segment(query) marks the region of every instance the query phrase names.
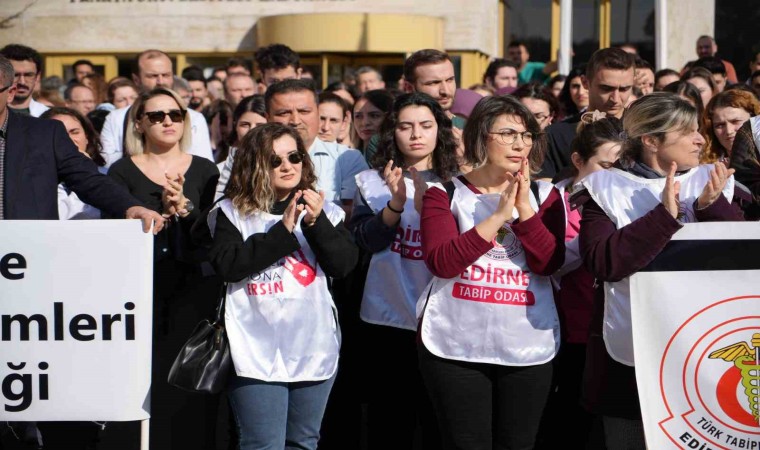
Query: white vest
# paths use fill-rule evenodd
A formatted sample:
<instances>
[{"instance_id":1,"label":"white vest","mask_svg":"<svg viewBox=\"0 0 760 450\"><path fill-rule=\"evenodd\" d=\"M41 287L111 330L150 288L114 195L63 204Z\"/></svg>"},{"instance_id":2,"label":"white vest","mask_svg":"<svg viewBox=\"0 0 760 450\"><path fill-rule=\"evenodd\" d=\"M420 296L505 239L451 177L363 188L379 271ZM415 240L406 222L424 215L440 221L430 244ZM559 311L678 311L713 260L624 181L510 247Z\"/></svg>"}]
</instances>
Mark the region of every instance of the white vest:
<instances>
[{"instance_id":1,"label":"white vest","mask_svg":"<svg viewBox=\"0 0 760 450\"><path fill-rule=\"evenodd\" d=\"M666 182L666 178L646 179L618 169L611 169L592 173L581 181L592 198L615 224L618 230L646 214L661 203L662 192ZM603 335L607 351L614 360L629 366L634 366L629 276L618 282L604 282L605 302L603 325ZM679 200L680 202L678 220L685 223L696 221L693 205L703 190L710 177L710 172L714 166L710 164L698 166L677 177L673 180L680 182ZM730 177L723 191L723 195L731 202L733 198L734 178Z\"/></svg>"},{"instance_id":2,"label":"white vest","mask_svg":"<svg viewBox=\"0 0 760 450\"><path fill-rule=\"evenodd\" d=\"M424 264L420 234L420 217L414 206L414 184L411 179L405 178L407 198L394 240L389 247L372 255L364 289L360 315L365 322L417 331L416 305L417 300L433 276ZM378 215L391 198L390 192L376 170L370 169L356 175L357 186L368 205ZM431 186L440 186L440 183L427 183Z\"/></svg>"},{"instance_id":3,"label":"white vest","mask_svg":"<svg viewBox=\"0 0 760 450\"><path fill-rule=\"evenodd\" d=\"M226 302L225 321L233 361L237 375L272 382L318 381L330 378L336 372L340 345L340 332L337 322L337 312L327 285L327 279L303 234L299 221L293 232L301 246L299 250L281 259L266 269L228 286ZM259 212L248 216L240 216L228 198L220 202L220 208L241 233L244 240L253 234L265 232L281 220L282 216ZM345 214L340 208L326 201L323 208L332 224L338 224Z\"/></svg>"},{"instance_id":4,"label":"white vest","mask_svg":"<svg viewBox=\"0 0 760 450\"><path fill-rule=\"evenodd\" d=\"M433 354L447 359L512 366L536 365L549 361L555 356L559 346L559 323L549 277L530 273L522 245L511 230L510 224L504 224L493 243L493 248L453 279L433 278L429 286L420 297L417 307L418 316L424 315L421 332L423 344ZM464 233L487 218L495 211L499 201L499 194L476 194L454 177L455 189L451 203L451 210L458 223L460 233ZM554 187L548 183L539 182L539 196L544 201ZM531 192L531 203L537 211L537 203Z\"/></svg>"}]
</instances>

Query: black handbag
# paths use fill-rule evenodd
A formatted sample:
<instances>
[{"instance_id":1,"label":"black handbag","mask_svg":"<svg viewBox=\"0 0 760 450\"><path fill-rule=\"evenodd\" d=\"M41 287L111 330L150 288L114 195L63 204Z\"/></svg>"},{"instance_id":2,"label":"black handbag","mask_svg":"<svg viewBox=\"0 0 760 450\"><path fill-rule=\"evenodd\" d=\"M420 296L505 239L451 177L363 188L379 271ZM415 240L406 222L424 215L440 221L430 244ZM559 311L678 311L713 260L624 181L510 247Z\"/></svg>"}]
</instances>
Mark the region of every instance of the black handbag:
<instances>
[{"instance_id":1,"label":"black handbag","mask_svg":"<svg viewBox=\"0 0 760 450\"><path fill-rule=\"evenodd\" d=\"M196 327L189 338L185 343L174 361L169 373L168 380L169 384L187 391L210 394L217 394L224 389L228 380L232 359L230 353L228 340L224 324L224 311L226 292L226 284L224 284L220 295L220 299L213 322L208 320L201 321Z\"/></svg>"}]
</instances>

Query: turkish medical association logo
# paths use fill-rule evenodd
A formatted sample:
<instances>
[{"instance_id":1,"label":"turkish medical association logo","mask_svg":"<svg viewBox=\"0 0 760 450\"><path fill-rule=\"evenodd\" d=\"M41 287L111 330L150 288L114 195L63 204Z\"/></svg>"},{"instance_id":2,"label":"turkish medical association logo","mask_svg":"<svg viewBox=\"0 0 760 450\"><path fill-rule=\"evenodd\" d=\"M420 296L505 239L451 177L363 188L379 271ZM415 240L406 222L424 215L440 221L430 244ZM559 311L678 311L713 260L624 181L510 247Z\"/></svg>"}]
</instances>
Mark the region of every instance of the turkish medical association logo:
<instances>
[{"instance_id":1,"label":"turkish medical association logo","mask_svg":"<svg viewBox=\"0 0 760 450\"><path fill-rule=\"evenodd\" d=\"M500 228L496 236L492 241L493 248L487 252L485 256L491 259L501 261L508 259L512 259L523 251L522 247L513 231L511 229L508 224L506 224Z\"/></svg>"},{"instance_id":2,"label":"turkish medical association logo","mask_svg":"<svg viewBox=\"0 0 760 450\"><path fill-rule=\"evenodd\" d=\"M671 338L663 355L660 371L660 391L669 416L659 419L659 426L679 449L760 449L760 297L748 296L721 300L697 313L681 326Z\"/></svg>"}]
</instances>

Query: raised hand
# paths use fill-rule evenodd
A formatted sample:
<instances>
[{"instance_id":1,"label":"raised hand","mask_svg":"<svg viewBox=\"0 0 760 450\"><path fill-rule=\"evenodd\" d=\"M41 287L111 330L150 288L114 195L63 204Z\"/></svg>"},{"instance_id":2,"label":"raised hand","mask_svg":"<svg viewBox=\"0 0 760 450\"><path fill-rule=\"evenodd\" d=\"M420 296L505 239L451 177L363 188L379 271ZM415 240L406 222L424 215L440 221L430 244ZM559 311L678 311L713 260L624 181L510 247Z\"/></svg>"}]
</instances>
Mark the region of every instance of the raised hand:
<instances>
[{"instance_id":1,"label":"raised hand","mask_svg":"<svg viewBox=\"0 0 760 450\"><path fill-rule=\"evenodd\" d=\"M675 220L678 217L680 204L679 199L680 185L680 181L674 181L674 179L677 168L676 162L672 162L670 170L666 178L666 183L662 195L661 202L672 216Z\"/></svg>"},{"instance_id":2,"label":"raised hand","mask_svg":"<svg viewBox=\"0 0 760 450\"><path fill-rule=\"evenodd\" d=\"M422 204L422 200L424 195L428 188L427 184L422 177L418 172L416 168L412 167L408 170L410 171L414 186L414 206L416 211L421 215Z\"/></svg>"},{"instance_id":3,"label":"raised hand","mask_svg":"<svg viewBox=\"0 0 760 450\"><path fill-rule=\"evenodd\" d=\"M383 169L383 178L391 194L391 198L390 203L393 208L399 211L403 209L407 199L406 186L403 175L403 170L399 167L393 168L393 160L390 160Z\"/></svg>"},{"instance_id":4,"label":"raised hand","mask_svg":"<svg viewBox=\"0 0 760 450\"><path fill-rule=\"evenodd\" d=\"M323 209L325 195L323 191L316 192L310 189L302 191L305 205L302 205L306 213L303 219L307 227L313 225Z\"/></svg>"},{"instance_id":5,"label":"raised hand","mask_svg":"<svg viewBox=\"0 0 760 450\"><path fill-rule=\"evenodd\" d=\"M297 191L285 209L283 214L282 221L287 230L292 233L294 229L298 219L305 206L297 204L299 198L303 195L302 191Z\"/></svg>"},{"instance_id":6,"label":"raised hand","mask_svg":"<svg viewBox=\"0 0 760 450\"><path fill-rule=\"evenodd\" d=\"M709 206L719 198L728 180L734 173L736 169L728 169L723 162L715 162L714 169L710 172L710 178L705 185L703 190L697 201L697 209L703 209Z\"/></svg>"},{"instance_id":7,"label":"raised hand","mask_svg":"<svg viewBox=\"0 0 760 450\"><path fill-rule=\"evenodd\" d=\"M165 174L166 182L162 196L162 201L164 208L164 215L173 215L179 213L183 210L187 200L184 195L183 190L185 179L182 174L178 174L177 178L173 179L167 174Z\"/></svg>"},{"instance_id":8,"label":"raised hand","mask_svg":"<svg viewBox=\"0 0 760 450\"><path fill-rule=\"evenodd\" d=\"M517 173L516 178L518 189L515 205L522 220L528 219L527 217L523 217L523 215L533 211L530 201L530 175L529 162L526 156L523 160L520 171Z\"/></svg>"},{"instance_id":9,"label":"raised hand","mask_svg":"<svg viewBox=\"0 0 760 450\"><path fill-rule=\"evenodd\" d=\"M505 190L501 192L498 206L493 215L497 215L502 224L511 221L513 217L513 212L518 194L519 190L520 191L518 177L508 173L506 173L508 184Z\"/></svg>"}]
</instances>

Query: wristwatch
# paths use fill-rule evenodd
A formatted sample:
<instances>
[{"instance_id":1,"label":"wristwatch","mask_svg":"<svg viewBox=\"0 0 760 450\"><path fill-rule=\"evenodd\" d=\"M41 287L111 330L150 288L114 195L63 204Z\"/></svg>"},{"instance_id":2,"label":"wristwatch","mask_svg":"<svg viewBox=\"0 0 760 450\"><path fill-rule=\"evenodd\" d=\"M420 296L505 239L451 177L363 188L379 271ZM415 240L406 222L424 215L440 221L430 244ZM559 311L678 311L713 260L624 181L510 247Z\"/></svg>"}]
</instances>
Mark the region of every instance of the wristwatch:
<instances>
[{"instance_id":1,"label":"wristwatch","mask_svg":"<svg viewBox=\"0 0 760 450\"><path fill-rule=\"evenodd\" d=\"M195 208L195 206L190 199L186 199L183 210L177 211L176 216L179 217L183 217L181 218L187 217Z\"/></svg>"}]
</instances>

